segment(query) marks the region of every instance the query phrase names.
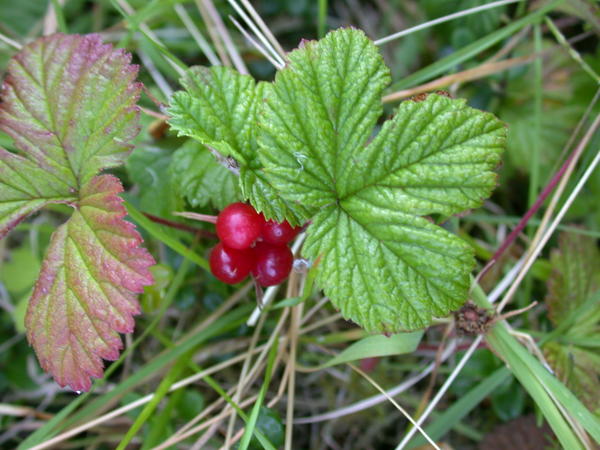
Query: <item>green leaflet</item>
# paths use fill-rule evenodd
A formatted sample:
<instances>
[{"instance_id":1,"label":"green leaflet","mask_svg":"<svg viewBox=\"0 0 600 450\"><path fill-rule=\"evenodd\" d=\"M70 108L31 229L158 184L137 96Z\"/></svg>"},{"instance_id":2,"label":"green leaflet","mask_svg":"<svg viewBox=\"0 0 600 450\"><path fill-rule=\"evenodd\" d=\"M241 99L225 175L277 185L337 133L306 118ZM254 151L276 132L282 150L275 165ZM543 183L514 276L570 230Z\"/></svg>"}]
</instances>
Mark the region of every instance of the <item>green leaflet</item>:
<instances>
[{"instance_id":1,"label":"green leaflet","mask_svg":"<svg viewBox=\"0 0 600 450\"><path fill-rule=\"evenodd\" d=\"M238 179L233 173L218 163L206 148L193 140L189 140L174 153L169 169L171 179L179 196L186 198L190 205L194 207L211 205L218 209L222 209L229 204L240 200L241 196Z\"/></svg>"},{"instance_id":2,"label":"green leaflet","mask_svg":"<svg viewBox=\"0 0 600 450\"><path fill-rule=\"evenodd\" d=\"M262 97L263 83L256 84L250 76L242 75L229 68L218 66L209 68L197 67L190 69L181 81L185 90L173 94L168 111L170 126L182 135L191 137L224 156L232 167L239 170L240 178L239 183L243 197L250 200L254 207L268 218L274 218L280 221L286 218L295 225L302 223L309 217L307 210L301 206L284 200L272 186L264 175L262 165L258 159L256 138L257 126L257 105Z\"/></svg>"},{"instance_id":3,"label":"green leaflet","mask_svg":"<svg viewBox=\"0 0 600 450\"><path fill-rule=\"evenodd\" d=\"M467 107L464 102L432 94L421 102L405 101L372 141L368 140L381 113L381 95L389 80L389 72L374 44L360 30L344 29L329 33L323 40L303 43L300 48L288 55L290 64L277 74L274 84L265 86L265 98L259 118L260 155L268 179L284 198L319 211L313 216L303 254L312 259L321 258L317 282L343 314L369 331L395 332L426 327L434 317L444 316L461 305L467 297L470 272L474 263L472 251L465 242L421 216L435 213L446 216L479 206L495 186L494 168L499 163L505 140L505 129L502 123L489 114Z\"/></svg>"}]
</instances>

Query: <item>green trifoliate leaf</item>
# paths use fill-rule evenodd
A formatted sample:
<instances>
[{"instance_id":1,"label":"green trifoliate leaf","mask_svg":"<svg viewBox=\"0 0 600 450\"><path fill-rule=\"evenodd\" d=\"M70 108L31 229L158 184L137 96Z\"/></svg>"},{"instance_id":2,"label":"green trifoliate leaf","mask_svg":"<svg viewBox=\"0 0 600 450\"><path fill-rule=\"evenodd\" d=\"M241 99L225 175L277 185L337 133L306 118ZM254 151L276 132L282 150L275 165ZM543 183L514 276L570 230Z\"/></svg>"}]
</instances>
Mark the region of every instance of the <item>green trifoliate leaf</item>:
<instances>
[{"instance_id":1,"label":"green trifoliate leaf","mask_svg":"<svg viewBox=\"0 0 600 450\"><path fill-rule=\"evenodd\" d=\"M218 209L224 209L228 204L241 200L241 194L237 176L216 161L207 149L197 142L190 140L174 153L169 169L171 181L176 188L179 195L186 198L190 205L194 207L211 205Z\"/></svg>"},{"instance_id":2,"label":"green trifoliate leaf","mask_svg":"<svg viewBox=\"0 0 600 450\"><path fill-rule=\"evenodd\" d=\"M495 175L492 171L499 162L505 139L505 126L491 115L467 107L464 101L433 95L420 102L404 102L374 139L368 143L381 112L381 95L389 80L388 71L375 45L360 31L348 29L332 32L319 42L308 42L288 55L290 62L265 89L265 98L259 121L260 156L268 179L284 198L318 211L312 220L303 254L312 259L320 258L318 282L342 313L369 331L395 332L428 326L433 317L446 315L466 301L469 285L469 274L475 262L468 244L421 216L434 213L449 215L479 206L495 186Z\"/></svg>"},{"instance_id":3,"label":"green trifoliate leaf","mask_svg":"<svg viewBox=\"0 0 600 450\"><path fill-rule=\"evenodd\" d=\"M192 137L226 159L222 162L235 171L239 171L239 182L243 197L251 202L257 210L263 212L266 217L281 220L285 218L298 225L310 216L304 207L283 199L266 178L257 153L257 106L262 99L262 91L264 83L256 83L250 76L242 75L229 68L219 66L210 68L198 67L191 68L181 81L185 90L173 94L168 112L170 126L181 135Z\"/></svg>"},{"instance_id":4,"label":"green trifoliate leaf","mask_svg":"<svg viewBox=\"0 0 600 450\"><path fill-rule=\"evenodd\" d=\"M69 220L54 233L39 278L29 304L26 320L27 336L35 350L42 367L53 375L61 386L69 385L74 390L87 391L91 384L90 377L101 377L103 370L102 359L117 360L122 345L119 333L132 333L134 325L133 315L139 313L137 294L143 292L143 287L152 283L152 277L148 269L155 262L145 249L139 247L141 239L133 224L122 220L126 213L118 194L123 190L120 182L109 174L93 178L83 189L77 209Z\"/></svg>"}]
</instances>

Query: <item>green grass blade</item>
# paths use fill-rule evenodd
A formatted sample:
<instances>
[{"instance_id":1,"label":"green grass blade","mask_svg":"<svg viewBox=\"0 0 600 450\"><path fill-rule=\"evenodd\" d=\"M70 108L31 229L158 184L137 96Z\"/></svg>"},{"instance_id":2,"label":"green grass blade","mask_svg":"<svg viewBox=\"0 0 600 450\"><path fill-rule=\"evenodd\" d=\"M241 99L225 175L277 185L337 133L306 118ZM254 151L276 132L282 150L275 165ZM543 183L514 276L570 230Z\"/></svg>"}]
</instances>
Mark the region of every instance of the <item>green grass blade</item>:
<instances>
[{"instance_id":1,"label":"green grass blade","mask_svg":"<svg viewBox=\"0 0 600 450\"><path fill-rule=\"evenodd\" d=\"M328 0L318 0L318 37L321 38L325 35L327 23Z\"/></svg>"},{"instance_id":2,"label":"green grass blade","mask_svg":"<svg viewBox=\"0 0 600 450\"><path fill-rule=\"evenodd\" d=\"M540 186L540 162L541 144L540 140L541 134L543 91L542 57L540 56L533 61L535 83L534 92L534 126L531 131L534 136L534 143L532 151L532 156L530 164L530 176L528 204L530 209L537 199ZM535 53L540 55L542 50L542 44L541 27L539 23L534 26L534 43ZM531 224L528 231L531 239L534 229Z\"/></svg>"},{"instance_id":3,"label":"green grass blade","mask_svg":"<svg viewBox=\"0 0 600 450\"><path fill-rule=\"evenodd\" d=\"M163 44L158 42L144 30L141 27L142 22L148 18L145 11L152 9L147 7L141 15L138 16L137 13L130 15L120 6L116 0L110 0L113 6L123 17L131 30L141 33L149 40L150 44L164 56L166 60L171 62L183 72L188 69L187 65L181 61L178 57L168 50ZM161 3L160 2L152 2L154 3ZM171 6L169 1L169 8Z\"/></svg>"},{"instance_id":4,"label":"green grass blade","mask_svg":"<svg viewBox=\"0 0 600 450\"><path fill-rule=\"evenodd\" d=\"M53 9L56 17L57 22L60 32L67 34L68 30L65 19L62 7L58 0L51 0L52 2Z\"/></svg>"},{"instance_id":5,"label":"green grass blade","mask_svg":"<svg viewBox=\"0 0 600 450\"><path fill-rule=\"evenodd\" d=\"M240 450L247 450L255 430L260 410L264 401L271 379L272 372L278 347L278 339L275 339L269 353L263 384L262 385L257 399L254 405L246 425L245 431L240 443Z\"/></svg>"},{"instance_id":6,"label":"green grass blade","mask_svg":"<svg viewBox=\"0 0 600 450\"><path fill-rule=\"evenodd\" d=\"M499 386L511 377L511 373L506 367L502 367L491 374L454 403L445 411L441 414L429 425L425 428L425 432L434 440L438 440L444 436L448 431L456 425ZM422 436L418 436L410 443L408 448L425 445L428 443Z\"/></svg>"},{"instance_id":7,"label":"green grass blade","mask_svg":"<svg viewBox=\"0 0 600 450\"><path fill-rule=\"evenodd\" d=\"M564 448L574 449L583 448L582 444L574 433L572 427L561 413L556 403L578 421L594 440L600 443L600 420L589 411L575 396L570 390L553 375L510 334L504 324L500 323L492 328L488 333L486 339L492 350L504 360L514 375L535 401ZM473 291L473 298L476 303L487 308L492 307L484 293L478 285Z\"/></svg>"},{"instance_id":8,"label":"green grass blade","mask_svg":"<svg viewBox=\"0 0 600 450\"><path fill-rule=\"evenodd\" d=\"M172 385L176 382L192 355L190 351L180 357L169 371L156 390L152 399L144 408L140 413L123 438L119 444L116 450L124 450L141 428L155 411L158 405L169 391Z\"/></svg>"},{"instance_id":9,"label":"green grass blade","mask_svg":"<svg viewBox=\"0 0 600 450\"><path fill-rule=\"evenodd\" d=\"M488 334L486 339L491 348L506 362L512 372L533 399L557 437L563 448L576 450L584 448L582 444L573 431L570 425L560 411L538 376L541 371L547 371L536 359L527 353L530 358L524 358L517 348L522 348L514 337L510 335L503 324L498 324ZM528 362L533 362L533 366L528 366Z\"/></svg>"}]
</instances>

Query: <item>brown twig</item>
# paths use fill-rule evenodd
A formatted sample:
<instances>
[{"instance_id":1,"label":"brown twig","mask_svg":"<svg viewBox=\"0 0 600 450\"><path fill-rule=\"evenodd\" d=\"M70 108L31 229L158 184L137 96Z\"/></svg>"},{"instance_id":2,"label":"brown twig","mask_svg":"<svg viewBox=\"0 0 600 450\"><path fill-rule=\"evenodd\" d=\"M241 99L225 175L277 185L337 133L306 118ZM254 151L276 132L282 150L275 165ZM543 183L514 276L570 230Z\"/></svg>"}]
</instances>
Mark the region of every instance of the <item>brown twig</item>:
<instances>
[{"instance_id":1,"label":"brown twig","mask_svg":"<svg viewBox=\"0 0 600 450\"><path fill-rule=\"evenodd\" d=\"M383 97L382 102L387 103L410 97L421 93L428 92L448 86L456 82L461 82L472 81L499 72L531 62L540 55L533 54L524 56L508 59L502 61L486 63L474 68L445 76L413 88L398 91Z\"/></svg>"}]
</instances>

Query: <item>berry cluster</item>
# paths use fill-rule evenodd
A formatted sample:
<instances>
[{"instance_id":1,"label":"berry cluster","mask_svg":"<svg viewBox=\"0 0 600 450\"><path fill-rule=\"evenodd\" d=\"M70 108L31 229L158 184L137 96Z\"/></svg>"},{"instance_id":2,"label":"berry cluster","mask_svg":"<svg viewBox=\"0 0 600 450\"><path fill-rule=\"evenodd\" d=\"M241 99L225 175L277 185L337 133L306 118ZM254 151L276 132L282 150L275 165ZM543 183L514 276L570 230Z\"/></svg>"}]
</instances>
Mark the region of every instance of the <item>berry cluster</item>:
<instances>
[{"instance_id":1,"label":"berry cluster","mask_svg":"<svg viewBox=\"0 0 600 450\"><path fill-rule=\"evenodd\" d=\"M291 269L293 261L293 255L287 244L299 233L300 228L291 226L287 221L280 223L270 220L266 220L263 215L256 212L252 206L239 202L228 205L217 217L216 224L217 235L221 241L211 251L209 260L212 274L217 278L225 283L234 284L241 282L251 273L259 284L264 287L278 284L286 279Z\"/></svg>"}]
</instances>

